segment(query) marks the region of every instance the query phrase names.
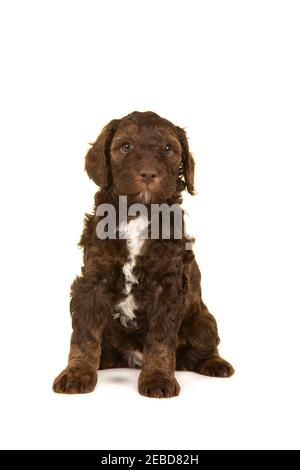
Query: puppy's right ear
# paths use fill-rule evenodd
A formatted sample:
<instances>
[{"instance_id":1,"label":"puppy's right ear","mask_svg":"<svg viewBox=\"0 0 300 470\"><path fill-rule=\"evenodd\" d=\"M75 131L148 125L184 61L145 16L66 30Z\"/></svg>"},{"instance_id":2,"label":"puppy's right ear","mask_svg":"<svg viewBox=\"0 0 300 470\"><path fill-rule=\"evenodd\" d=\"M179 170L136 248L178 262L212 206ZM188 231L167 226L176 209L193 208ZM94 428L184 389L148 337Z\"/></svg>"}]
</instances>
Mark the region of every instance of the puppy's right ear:
<instances>
[{"instance_id":1,"label":"puppy's right ear","mask_svg":"<svg viewBox=\"0 0 300 470\"><path fill-rule=\"evenodd\" d=\"M89 177L99 186L106 189L110 187L112 183L112 176L110 162L110 148L113 136L119 126L120 120L112 120L112 121L104 127L97 139L92 145L85 158L85 169Z\"/></svg>"}]
</instances>

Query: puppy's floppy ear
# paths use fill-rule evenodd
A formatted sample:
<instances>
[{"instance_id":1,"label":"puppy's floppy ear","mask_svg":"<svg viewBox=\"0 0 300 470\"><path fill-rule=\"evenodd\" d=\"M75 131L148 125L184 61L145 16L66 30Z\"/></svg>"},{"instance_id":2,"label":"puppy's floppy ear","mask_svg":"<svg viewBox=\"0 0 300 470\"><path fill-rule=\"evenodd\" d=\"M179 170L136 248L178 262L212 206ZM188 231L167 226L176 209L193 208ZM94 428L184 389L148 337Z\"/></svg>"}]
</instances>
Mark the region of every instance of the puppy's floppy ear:
<instances>
[{"instance_id":1,"label":"puppy's floppy ear","mask_svg":"<svg viewBox=\"0 0 300 470\"><path fill-rule=\"evenodd\" d=\"M121 120L112 120L112 121L104 127L97 139L92 145L85 158L85 169L88 175L96 184L102 188L108 188L112 182L112 177L110 163L110 147L114 133L115 133Z\"/></svg>"},{"instance_id":2,"label":"puppy's floppy ear","mask_svg":"<svg viewBox=\"0 0 300 470\"><path fill-rule=\"evenodd\" d=\"M195 194L194 183L194 165L195 167L194 159L192 155L189 150L188 142L185 131L181 127L176 126L176 132L179 138L181 144L182 150L182 159L179 176L179 179L183 186L183 190L185 187L190 194Z\"/></svg>"}]
</instances>

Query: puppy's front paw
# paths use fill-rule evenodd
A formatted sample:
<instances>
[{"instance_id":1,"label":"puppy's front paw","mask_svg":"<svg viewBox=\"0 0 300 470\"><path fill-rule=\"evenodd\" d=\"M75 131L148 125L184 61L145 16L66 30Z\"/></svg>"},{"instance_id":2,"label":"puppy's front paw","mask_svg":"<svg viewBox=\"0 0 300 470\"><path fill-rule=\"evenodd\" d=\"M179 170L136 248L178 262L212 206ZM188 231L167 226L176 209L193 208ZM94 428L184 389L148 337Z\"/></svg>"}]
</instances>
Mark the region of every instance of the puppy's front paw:
<instances>
[{"instance_id":1,"label":"puppy's front paw","mask_svg":"<svg viewBox=\"0 0 300 470\"><path fill-rule=\"evenodd\" d=\"M88 393L93 391L97 382L97 372L90 370L77 367L68 367L62 371L54 381L53 386L53 391L57 393L65 393L69 394L84 393Z\"/></svg>"},{"instance_id":2,"label":"puppy's front paw","mask_svg":"<svg viewBox=\"0 0 300 470\"><path fill-rule=\"evenodd\" d=\"M180 388L178 383L174 377L170 377L157 373L142 373L140 374L138 386L139 393L145 396L155 398L168 398L179 395Z\"/></svg>"}]
</instances>

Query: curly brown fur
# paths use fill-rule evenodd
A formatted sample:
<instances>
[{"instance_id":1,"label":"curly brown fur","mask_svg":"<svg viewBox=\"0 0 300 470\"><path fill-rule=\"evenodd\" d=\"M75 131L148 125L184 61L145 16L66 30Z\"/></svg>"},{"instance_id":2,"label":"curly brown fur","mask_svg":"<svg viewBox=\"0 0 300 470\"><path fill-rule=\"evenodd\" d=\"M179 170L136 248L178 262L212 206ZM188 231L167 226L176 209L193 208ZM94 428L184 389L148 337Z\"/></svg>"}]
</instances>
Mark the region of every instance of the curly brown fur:
<instances>
[{"instance_id":1,"label":"curly brown fur","mask_svg":"<svg viewBox=\"0 0 300 470\"><path fill-rule=\"evenodd\" d=\"M135 354L142 358L138 389L142 395L159 398L176 396L179 392L179 386L175 378L175 369L193 371L210 376L229 377L234 371L231 365L218 355L219 340L216 322L202 301L200 283L200 272L193 253L185 249L186 237L165 239L145 240L140 251L136 257L133 271L136 281L131 286L131 294L136 305L134 323L121 323L122 316L115 315L119 305L126 299L126 281L123 269L130 256L126 239L99 239L96 233L96 227L101 217L96 215L96 208L103 203L109 203L118 209L119 195L127 195L129 204L143 202L150 211L150 203L166 203L170 205L181 202L181 192L185 187L192 195L194 191L194 163L184 130L151 112L135 112L123 118L111 121L103 130L86 155L86 172L101 189L95 194L95 208L93 213L86 216L84 230L80 242L84 255L84 263L81 276L77 277L72 285L70 306L73 330L68 366L54 381L53 390L60 393L83 393L92 391L96 384L98 369L129 366L135 363Z\"/></svg>"}]
</instances>

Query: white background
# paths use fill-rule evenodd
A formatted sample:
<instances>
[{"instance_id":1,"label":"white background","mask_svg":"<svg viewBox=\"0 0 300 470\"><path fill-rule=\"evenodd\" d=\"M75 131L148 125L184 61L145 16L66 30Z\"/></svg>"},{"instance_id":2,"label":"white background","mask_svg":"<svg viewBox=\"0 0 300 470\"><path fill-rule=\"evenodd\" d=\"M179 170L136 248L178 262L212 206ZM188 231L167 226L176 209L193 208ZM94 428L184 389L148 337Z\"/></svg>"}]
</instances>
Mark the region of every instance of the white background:
<instances>
[{"instance_id":1,"label":"white background","mask_svg":"<svg viewBox=\"0 0 300 470\"><path fill-rule=\"evenodd\" d=\"M298 1L231 0L225 1L99 1L7 1L0 4L1 222L1 364L0 443L2 448L188 449L299 448L299 290L300 242L299 206L300 110L300 6ZM96 188L83 172L83 158L90 142L110 119L122 116L134 110L152 110L186 128L197 163L197 197L186 197L191 229L197 238L196 254L202 271L204 299L217 318L222 341L221 352L236 367L236 375L230 380L208 378L187 372L177 374L181 387L181 397L168 400L147 399L137 394L137 371L119 370L101 372L95 393L82 396L63 396L54 394L51 389L53 379L66 363L71 328L68 310L70 284L80 267L81 255L77 248L84 212L91 209Z\"/></svg>"}]
</instances>

